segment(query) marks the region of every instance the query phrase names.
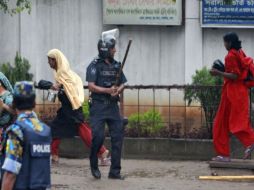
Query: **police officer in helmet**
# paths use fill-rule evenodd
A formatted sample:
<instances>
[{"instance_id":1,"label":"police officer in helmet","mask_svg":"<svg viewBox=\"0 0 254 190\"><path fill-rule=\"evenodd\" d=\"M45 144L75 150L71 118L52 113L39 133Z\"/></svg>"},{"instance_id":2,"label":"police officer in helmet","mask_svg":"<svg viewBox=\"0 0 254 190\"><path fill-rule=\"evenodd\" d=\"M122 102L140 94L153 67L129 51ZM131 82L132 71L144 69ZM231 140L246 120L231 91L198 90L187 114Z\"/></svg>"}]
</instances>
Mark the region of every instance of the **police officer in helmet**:
<instances>
[{"instance_id":1,"label":"police officer in helmet","mask_svg":"<svg viewBox=\"0 0 254 190\"><path fill-rule=\"evenodd\" d=\"M115 46L116 40L113 35L109 35L104 38L98 41L98 50L99 54L98 57L93 60L87 68L86 79L88 83L89 90L91 91L90 104L90 122L92 129L92 145L90 155L90 162L91 172L93 176L97 179L101 179L101 174L98 165L98 161L97 154L104 141L105 124L108 125L111 138L111 146L112 151L111 156L111 165L109 173L108 178L113 179L125 179L120 173L121 167L121 152L124 133L122 118L121 118L118 105L119 94L124 90L124 83L127 82L125 75L121 72L119 80L117 80L117 75L121 67L121 63L117 62L114 58L116 50ZM119 81L117 85L116 81Z\"/></svg>"},{"instance_id":2,"label":"police officer in helmet","mask_svg":"<svg viewBox=\"0 0 254 190\"><path fill-rule=\"evenodd\" d=\"M3 178L2 181L2 190L46 190L46 188L50 187L50 153L51 133L50 128L39 120L33 110L35 103L35 93L33 83L26 81L16 82L14 89L14 93L13 106L17 113L17 118L13 125L8 127L4 136L4 141L3 151L4 161L2 167Z\"/></svg>"}]
</instances>

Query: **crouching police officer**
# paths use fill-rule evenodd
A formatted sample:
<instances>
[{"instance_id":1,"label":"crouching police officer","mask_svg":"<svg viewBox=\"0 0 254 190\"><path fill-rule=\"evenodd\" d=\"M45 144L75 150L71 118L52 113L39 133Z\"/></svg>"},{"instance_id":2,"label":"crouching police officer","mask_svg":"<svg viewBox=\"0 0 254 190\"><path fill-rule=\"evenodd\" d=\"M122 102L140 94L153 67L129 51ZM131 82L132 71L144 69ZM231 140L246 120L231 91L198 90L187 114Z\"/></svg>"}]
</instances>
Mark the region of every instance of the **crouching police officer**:
<instances>
[{"instance_id":1,"label":"crouching police officer","mask_svg":"<svg viewBox=\"0 0 254 190\"><path fill-rule=\"evenodd\" d=\"M14 89L14 93L13 106L16 110L17 114L17 119L6 131L4 138L4 161L2 167L3 178L2 181L2 190L44 190L50 186L50 151L51 135L50 128L43 123L39 121L35 113L32 111L35 106L35 93L33 83L26 81L16 82Z\"/></svg>"},{"instance_id":2,"label":"crouching police officer","mask_svg":"<svg viewBox=\"0 0 254 190\"><path fill-rule=\"evenodd\" d=\"M117 80L116 79L122 64L114 60L114 55L116 51L115 44L116 42L114 36L108 36L103 40L99 40L98 45L98 49L99 53L98 57L91 62L87 69L86 80L88 83L89 90L91 91L90 118L90 122L92 130L92 144L90 154L90 162L91 172L93 176L97 179L101 179L101 174L98 167L98 159L97 154L99 150L103 143L104 139L105 123L108 125L111 138L111 165L109 173L108 178L115 179L125 179L120 173L121 167L121 154L123 138L124 134L123 123L122 119L120 115L118 104L119 94L123 91L124 87L124 83L127 81L124 74L121 73L118 84L115 84Z\"/></svg>"}]
</instances>

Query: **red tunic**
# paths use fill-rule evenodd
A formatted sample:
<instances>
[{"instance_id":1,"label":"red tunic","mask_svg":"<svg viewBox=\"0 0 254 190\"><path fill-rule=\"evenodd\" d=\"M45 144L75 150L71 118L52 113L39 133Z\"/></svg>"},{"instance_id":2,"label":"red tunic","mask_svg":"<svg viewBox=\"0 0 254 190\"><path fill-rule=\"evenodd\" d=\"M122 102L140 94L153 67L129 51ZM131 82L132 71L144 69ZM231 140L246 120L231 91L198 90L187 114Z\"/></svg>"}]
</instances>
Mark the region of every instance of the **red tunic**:
<instances>
[{"instance_id":1,"label":"red tunic","mask_svg":"<svg viewBox=\"0 0 254 190\"><path fill-rule=\"evenodd\" d=\"M226 156L230 156L229 141L229 133L234 134L242 143L246 147L254 143L254 132L251 127L249 113L249 92L248 88L244 82L244 80L247 76L247 70L242 67L240 60L240 56L246 56L242 50L238 51L232 48L228 53L225 58L225 72L230 73L234 73L239 77L235 80L224 78L224 83L222 91L220 104L215 118L214 120L213 135L214 148L218 155Z\"/></svg>"}]
</instances>

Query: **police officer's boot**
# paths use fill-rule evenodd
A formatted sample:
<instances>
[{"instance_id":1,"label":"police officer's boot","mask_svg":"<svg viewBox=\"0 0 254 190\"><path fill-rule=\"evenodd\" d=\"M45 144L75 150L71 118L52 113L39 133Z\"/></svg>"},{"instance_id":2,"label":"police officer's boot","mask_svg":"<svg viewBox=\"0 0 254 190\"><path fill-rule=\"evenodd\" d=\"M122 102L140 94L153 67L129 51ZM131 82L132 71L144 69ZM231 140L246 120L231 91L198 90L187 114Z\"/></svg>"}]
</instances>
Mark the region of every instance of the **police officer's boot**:
<instances>
[{"instance_id":1,"label":"police officer's boot","mask_svg":"<svg viewBox=\"0 0 254 190\"><path fill-rule=\"evenodd\" d=\"M109 172L108 178L111 179L123 180L126 178L120 174L116 175L114 175L110 173Z\"/></svg>"},{"instance_id":2,"label":"police officer's boot","mask_svg":"<svg viewBox=\"0 0 254 190\"><path fill-rule=\"evenodd\" d=\"M94 178L99 179L101 178L101 174L99 169L98 168L96 169L91 167L91 172L94 177Z\"/></svg>"},{"instance_id":3,"label":"police officer's boot","mask_svg":"<svg viewBox=\"0 0 254 190\"><path fill-rule=\"evenodd\" d=\"M98 166L98 159L96 154L96 150L95 152L92 146L90 156L90 164L91 172L94 177L94 178L99 179L101 178L101 174L99 169Z\"/></svg>"}]
</instances>

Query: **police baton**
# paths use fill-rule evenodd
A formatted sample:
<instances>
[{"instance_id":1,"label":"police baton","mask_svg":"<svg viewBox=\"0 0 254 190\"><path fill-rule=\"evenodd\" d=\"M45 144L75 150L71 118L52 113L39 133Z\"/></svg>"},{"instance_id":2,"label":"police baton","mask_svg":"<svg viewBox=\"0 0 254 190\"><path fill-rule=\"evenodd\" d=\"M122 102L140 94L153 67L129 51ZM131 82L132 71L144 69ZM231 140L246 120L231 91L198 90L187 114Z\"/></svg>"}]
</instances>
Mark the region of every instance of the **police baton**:
<instances>
[{"instance_id":1,"label":"police baton","mask_svg":"<svg viewBox=\"0 0 254 190\"><path fill-rule=\"evenodd\" d=\"M120 68L119 72L117 74L115 84L117 86L119 82L121 74L127 58L128 54L132 41L130 38L128 44L125 54L125 55Z\"/></svg>"}]
</instances>

